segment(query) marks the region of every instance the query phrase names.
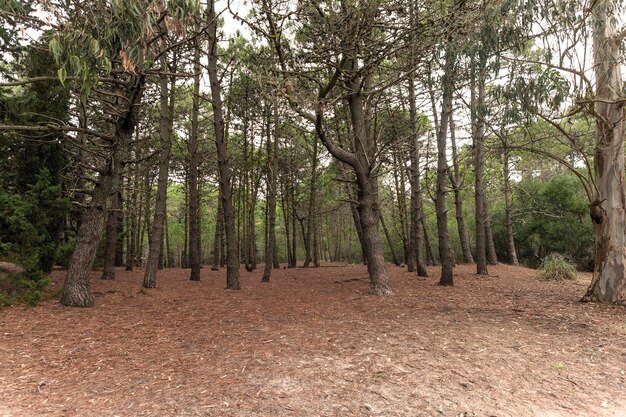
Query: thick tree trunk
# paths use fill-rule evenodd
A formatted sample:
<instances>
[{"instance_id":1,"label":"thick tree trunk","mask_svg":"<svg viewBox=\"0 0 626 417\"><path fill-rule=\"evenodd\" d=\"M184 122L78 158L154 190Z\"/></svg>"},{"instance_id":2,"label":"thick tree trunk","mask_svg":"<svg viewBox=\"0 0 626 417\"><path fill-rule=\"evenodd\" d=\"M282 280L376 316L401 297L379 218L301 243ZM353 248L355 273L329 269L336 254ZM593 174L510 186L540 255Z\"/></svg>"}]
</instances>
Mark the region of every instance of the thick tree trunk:
<instances>
[{"instance_id":1,"label":"thick tree trunk","mask_svg":"<svg viewBox=\"0 0 626 417\"><path fill-rule=\"evenodd\" d=\"M191 271L190 274L190 280L195 281L200 281L200 268L201 264L200 253L200 227L199 220L200 214L199 207L198 164L198 121L199 105L200 83L200 50L197 38L194 42L194 62L193 66L194 80L191 117L191 128L188 147L189 155L189 258Z\"/></svg>"},{"instance_id":2,"label":"thick tree trunk","mask_svg":"<svg viewBox=\"0 0 626 417\"><path fill-rule=\"evenodd\" d=\"M471 110L472 135L474 155L475 185L475 191L476 239L476 258L477 274L484 275L488 275L487 265L485 227L486 221L484 189L483 182L484 154L484 122L482 118L482 109L484 105L485 93L485 75L486 71L484 62L481 60L477 87L476 82L475 69L471 70Z\"/></svg>"},{"instance_id":3,"label":"thick tree trunk","mask_svg":"<svg viewBox=\"0 0 626 417\"><path fill-rule=\"evenodd\" d=\"M157 181L157 187L153 218L149 240L149 248L148 257L145 270L143 288L155 288L157 284L157 273L160 256L164 256L163 251L164 227L166 212L166 202L169 167L172 143L171 138L172 116L173 118L171 104L173 102L175 83L173 79L170 86L169 78L165 73L159 76L160 82L160 118L159 127L161 146L159 157L159 161ZM161 60L161 65L163 69L167 68L167 54L163 53ZM162 44L160 49L165 50L165 41L161 40Z\"/></svg>"},{"instance_id":4,"label":"thick tree trunk","mask_svg":"<svg viewBox=\"0 0 626 417\"><path fill-rule=\"evenodd\" d=\"M239 275L239 267L238 246L235 222L235 216L232 203L231 172L229 155L225 138L225 129L222 106L220 79L217 69L218 65L217 18L215 11L214 0L209 0L207 10L209 44L208 63L207 68L209 76L211 91L211 100L213 108L213 121L217 153L218 169L220 177L220 193L224 215L226 234L227 258L227 268L226 289L240 290Z\"/></svg>"},{"instance_id":5,"label":"thick tree trunk","mask_svg":"<svg viewBox=\"0 0 626 417\"><path fill-rule=\"evenodd\" d=\"M612 0L598 0L593 10L593 42L596 84L596 100L595 104L596 124L596 140L594 160L594 171L598 194L595 199L589 206L593 225L595 249L595 265L592 281L582 301L626 303L626 253L624 249L626 242L626 197L624 187L624 105L623 83L621 75L621 49L623 34L618 35L615 25L616 18L611 12L616 14L617 4Z\"/></svg>"},{"instance_id":6,"label":"thick tree trunk","mask_svg":"<svg viewBox=\"0 0 626 417\"><path fill-rule=\"evenodd\" d=\"M516 251L514 236L511 199L510 194L511 189L510 176L510 170L509 166L510 160L508 151L505 151L503 158L503 178L504 184L503 189L505 204L506 242L507 240L507 252L509 256L509 262L513 265L517 266L519 264Z\"/></svg>"},{"instance_id":7,"label":"thick tree trunk","mask_svg":"<svg viewBox=\"0 0 626 417\"><path fill-rule=\"evenodd\" d=\"M442 81L443 89L442 107L438 133L437 138L438 158L437 163L437 177L436 188L437 192L436 203L436 207L438 234L439 252L442 268L439 284L448 286L453 284L453 260L450 246L447 219L446 196L446 182L448 170L446 151L448 128L448 124L452 110L452 98L453 93L452 76L455 65L455 58L451 46L447 46L446 52L444 72Z\"/></svg>"},{"instance_id":8,"label":"thick tree trunk","mask_svg":"<svg viewBox=\"0 0 626 417\"><path fill-rule=\"evenodd\" d=\"M461 192L462 177L461 177L457 151L456 138L455 131L456 127L451 112L450 119L450 134L453 158L452 159L454 172L450 177L454 190L456 219L458 232L463 256L466 263L474 263L474 261L470 248L469 238L463 214L463 204Z\"/></svg>"},{"instance_id":9,"label":"thick tree trunk","mask_svg":"<svg viewBox=\"0 0 626 417\"><path fill-rule=\"evenodd\" d=\"M367 267L370 278L370 288L369 293L376 295L393 295L385 262L378 228L379 228L378 188L376 177L366 177L363 181L359 181L358 200L358 204L357 208L363 236L363 246L365 258L367 262Z\"/></svg>"},{"instance_id":10,"label":"thick tree trunk","mask_svg":"<svg viewBox=\"0 0 626 417\"><path fill-rule=\"evenodd\" d=\"M111 142L110 158L106 161L93 193L92 201L81 217L81 224L78 230L75 249L70 260L60 300L63 305L75 307L92 307L94 302L90 289L90 274L104 227L106 216L112 202L112 198L118 191L121 180L122 160L131 141L133 132L136 126L138 117L138 105L141 101L144 89L144 78L141 77L130 92L129 105L124 116L117 121L115 139Z\"/></svg>"}]
</instances>

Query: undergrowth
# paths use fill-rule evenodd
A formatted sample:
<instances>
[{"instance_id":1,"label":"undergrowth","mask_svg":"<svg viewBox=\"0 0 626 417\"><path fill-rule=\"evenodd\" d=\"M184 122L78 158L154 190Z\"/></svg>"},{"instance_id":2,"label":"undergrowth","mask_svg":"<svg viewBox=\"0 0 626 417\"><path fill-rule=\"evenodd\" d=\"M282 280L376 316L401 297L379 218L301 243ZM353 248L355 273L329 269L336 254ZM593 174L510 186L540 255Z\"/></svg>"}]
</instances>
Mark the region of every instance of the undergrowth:
<instances>
[{"instance_id":1,"label":"undergrowth","mask_svg":"<svg viewBox=\"0 0 626 417\"><path fill-rule=\"evenodd\" d=\"M44 300L50 298L50 295L46 295L45 290L51 281L42 278L36 279L30 279L19 273L11 273L0 270L0 308L10 306L14 304L27 304L33 306L37 305Z\"/></svg>"},{"instance_id":2,"label":"undergrowth","mask_svg":"<svg viewBox=\"0 0 626 417\"><path fill-rule=\"evenodd\" d=\"M552 253L544 259L540 269L539 278L543 280L552 281L573 281L577 280L578 276L575 266L566 258L562 255L558 253Z\"/></svg>"}]
</instances>

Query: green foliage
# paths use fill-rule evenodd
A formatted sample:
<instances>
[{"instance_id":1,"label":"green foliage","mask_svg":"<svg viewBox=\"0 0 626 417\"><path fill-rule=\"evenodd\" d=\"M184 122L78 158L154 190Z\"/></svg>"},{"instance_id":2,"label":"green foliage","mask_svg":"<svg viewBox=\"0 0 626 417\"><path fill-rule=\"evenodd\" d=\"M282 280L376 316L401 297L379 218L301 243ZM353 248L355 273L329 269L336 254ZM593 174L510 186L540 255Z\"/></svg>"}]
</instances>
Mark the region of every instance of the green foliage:
<instances>
[{"instance_id":1,"label":"green foliage","mask_svg":"<svg viewBox=\"0 0 626 417\"><path fill-rule=\"evenodd\" d=\"M37 305L46 298L45 290L51 281L40 277L37 279L31 279L31 277L23 273L9 273L0 269L0 308L9 306L18 303L25 303L35 307Z\"/></svg>"},{"instance_id":2,"label":"green foliage","mask_svg":"<svg viewBox=\"0 0 626 417\"><path fill-rule=\"evenodd\" d=\"M543 280L554 281L561 281L566 280L573 281L577 280L577 272L575 266L562 255L558 253L551 253L543 261L539 275L539 278Z\"/></svg>"},{"instance_id":3,"label":"green foliage","mask_svg":"<svg viewBox=\"0 0 626 417\"><path fill-rule=\"evenodd\" d=\"M35 181L24 194L10 192L4 188L0 189L0 256L8 257L15 260L25 268L31 279L38 279L41 275L41 271L49 271L52 267L58 239L63 227L65 216L69 207L67 200L62 194L60 185L51 183L50 172L46 169L41 169Z\"/></svg>"},{"instance_id":4,"label":"green foliage","mask_svg":"<svg viewBox=\"0 0 626 417\"><path fill-rule=\"evenodd\" d=\"M546 255L555 252L563 254L574 262L580 269L590 269L593 265L593 250L592 227L589 219L586 198L578 179L571 175L562 175L547 180L535 179L527 179L514 185L514 221L515 237L520 261L535 268ZM493 232L499 234L499 241L504 242L504 229ZM497 220L493 223L501 223Z\"/></svg>"}]
</instances>

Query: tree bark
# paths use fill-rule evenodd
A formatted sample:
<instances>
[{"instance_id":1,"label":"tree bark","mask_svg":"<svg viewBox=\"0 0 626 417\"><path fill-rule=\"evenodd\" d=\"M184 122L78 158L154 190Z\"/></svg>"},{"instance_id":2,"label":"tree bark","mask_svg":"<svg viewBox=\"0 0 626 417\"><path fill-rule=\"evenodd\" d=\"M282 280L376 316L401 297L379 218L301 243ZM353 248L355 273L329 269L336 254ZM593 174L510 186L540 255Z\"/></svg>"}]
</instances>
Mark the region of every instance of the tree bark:
<instances>
[{"instance_id":1,"label":"tree bark","mask_svg":"<svg viewBox=\"0 0 626 417\"><path fill-rule=\"evenodd\" d=\"M485 232L487 255L487 262L491 265L498 265L498 260L496 252L491 223L491 219L488 207L487 198L485 197L483 201L484 202L485 228Z\"/></svg>"},{"instance_id":2,"label":"tree bark","mask_svg":"<svg viewBox=\"0 0 626 417\"><path fill-rule=\"evenodd\" d=\"M506 241L507 239L507 252L509 256L509 262L516 267L519 264L516 251L512 215L512 209L510 193L511 189L510 176L510 171L509 162L510 164L509 152L505 150L503 157L503 178L504 184L503 189L505 205Z\"/></svg>"},{"instance_id":3,"label":"tree bark","mask_svg":"<svg viewBox=\"0 0 626 417\"><path fill-rule=\"evenodd\" d=\"M437 193L436 202L436 209L438 233L439 251L442 269L439 285L453 286L453 262L449 239L447 220L446 197L446 183L448 168L446 153L447 138L448 132L448 124L452 110L453 87L452 76L455 65L455 58L452 48L449 44L446 49L444 70L442 82L443 87L443 91L441 115L437 137L438 158L437 163L437 178L436 187Z\"/></svg>"},{"instance_id":4,"label":"tree bark","mask_svg":"<svg viewBox=\"0 0 626 417\"><path fill-rule=\"evenodd\" d=\"M60 300L62 305L76 307L92 307L94 302L90 287L90 274L104 227L106 214L110 210L111 198L118 190L121 180L122 160L131 141L133 132L137 124L139 111L137 107L141 100L144 90L144 78L140 77L136 82L130 92L129 103L124 115L117 120L114 140L110 145L110 156L101 170L101 174L96 184L90 206L81 214L81 223L76 238L76 246L69 263Z\"/></svg>"},{"instance_id":5,"label":"tree bark","mask_svg":"<svg viewBox=\"0 0 626 417\"><path fill-rule=\"evenodd\" d=\"M279 134L278 105L274 103L274 127L273 142L271 138L269 123L267 129L268 136L267 140L267 144L268 164L267 162L268 179L267 188L268 192L267 201L268 210L267 220L268 224L267 229L267 241L265 249L265 259L264 272L262 278L262 282L269 282L274 259L276 240L275 228L276 224L276 206L277 184L278 162L278 138Z\"/></svg>"},{"instance_id":6,"label":"tree bark","mask_svg":"<svg viewBox=\"0 0 626 417\"><path fill-rule=\"evenodd\" d=\"M313 143L313 148L311 166L311 180L309 194L309 198L307 214L307 227L305 240L305 255L304 268L308 268L312 260L313 246L313 235L316 225L316 212L315 214L316 206L316 182L317 176L318 154L318 142L316 137Z\"/></svg>"},{"instance_id":7,"label":"tree bark","mask_svg":"<svg viewBox=\"0 0 626 417\"><path fill-rule=\"evenodd\" d=\"M200 248L200 210L198 175L198 116L199 110L200 76L201 71L200 64L200 49L197 38L194 41L194 62L193 67L194 79L191 114L191 127L188 146L189 156L189 245L190 281L200 281L200 269L201 265Z\"/></svg>"},{"instance_id":8,"label":"tree bark","mask_svg":"<svg viewBox=\"0 0 626 417\"><path fill-rule=\"evenodd\" d=\"M409 258L414 265L418 276L427 278L428 274L421 257L422 235L419 224L422 213L422 197L420 171L419 138L419 134L417 126L417 110L416 106L414 73L409 76L409 108L411 127L411 137L410 150L411 172L410 178L411 190L410 223L409 248Z\"/></svg>"},{"instance_id":9,"label":"tree bark","mask_svg":"<svg viewBox=\"0 0 626 417\"><path fill-rule=\"evenodd\" d=\"M163 252L164 236L164 227L166 212L166 203L170 157L172 145L171 134L173 112L172 105L174 98L175 81L172 76L171 87L168 75L163 73L159 75L160 87L160 116L159 127L161 146L159 157L156 198L155 199L154 213L149 240L148 258L146 264L143 286L145 288L155 288L157 284L157 273L160 256L164 256ZM163 53L161 60L162 69L168 68L167 54ZM161 50L165 51L166 47L165 40L161 39Z\"/></svg>"},{"instance_id":10,"label":"tree bark","mask_svg":"<svg viewBox=\"0 0 626 417\"><path fill-rule=\"evenodd\" d=\"M626 303L626 260L624 248L626 243L626 197L624 187L624 132L623 83L621 75L622 54L621 49L623 35L618 33L615 27L615 17L610 12L616 13L617 5L614 0L600 0L595 3L592 16L594 61L595 65L596 93L595 111L596 117L594 167L597 194L589 206L594 229L595 259L594 274L590 285L582 301L588 301Z\"/></svg>"},{"instance_id":11,"label":"tree bark","mask_svg":"<svg viewBox=\"0 0 626 417\"><path fill-rule=\"evenodd\" d=\"M223 232L223 216L221 204L221 199L218 195L218 200L216 213L215 220L215 229L213 245L213 249L211 269L213 271L219 271L220 261L221 244Z\"/></svg>"},{"instance_id":12,"label":"tree bark","mask_svg":"<svg viewBox=\"0 0 626 417\"><path fill-rule=\"evenodd\" d=\"M459 236L463 257L466 263L474 263L474 261L470 248L469 238L463 214L463 204L461 192L462 179L460 171L455 131L456 127L451 112L450 117L450 134L452 151L453 173L450 178L454 191L457 228Z\"/></svg>"},{"instance_id":13,"label":"tree bark","mask_svg":"<svg viewBox=\"0 0 626 417\"><path fill-rule=\"evenodd\" d=\"M105 238L104 268L101 279L107 280L111 280L115 279L115 272L116 254L118 243L117 235L118 229L118 212L117 214L119 200L117 194L113 194L111 197L110 210L107 215Z\"/></svg>"},{"instance_id":14,"label":"tree bark","mask_svg":"<svg viewBox=\"0 0 626 417\"><path fill-rule=\"evenodd\" d=\"M470 107L474 156L475 186L476 244L476 258L477 274L484 275L488 275L487 265L485 227L486 219L484 200L483 172L484 164L484 123L483 118L485 95L485 76L486 72L484 59L479 62L478 80L476 80L476 72L473 67L471 71L470 91L471 95L470 102Z\"/></svg>"},{"instance_id":15,"label":"tree bark","mask_svg":"<svg viewBox=\"0 0 626 417\"><path fill-rule=\"evenodd\" d=\"M224 215L226 235L227 257L227 266L226 289L240 290L238 246L235 222L235 217L232 202L231 171L229 155L224 133L225 129L222 106L220 79L217 69L218 65L217 18L215 11L215 0L208 0L207 11L209 43L208 63L207 68L209 76L211 91L211 99L213 110L213 121L217 154L218 168L220 179L220 194Z\"/></svg>"}]
</instances>

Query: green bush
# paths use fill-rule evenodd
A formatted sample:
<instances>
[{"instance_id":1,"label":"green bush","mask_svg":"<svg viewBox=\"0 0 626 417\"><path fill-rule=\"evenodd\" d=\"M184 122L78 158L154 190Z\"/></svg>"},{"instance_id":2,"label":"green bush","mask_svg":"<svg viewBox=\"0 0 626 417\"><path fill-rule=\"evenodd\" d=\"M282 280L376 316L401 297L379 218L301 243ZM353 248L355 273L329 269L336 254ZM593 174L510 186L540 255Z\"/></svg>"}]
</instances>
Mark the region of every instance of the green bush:
<instances>
[{"instance_id":1,"label":"green bush","mask_svg":"<svg viewBox=\"0 0 626 417\"><path fill-rule=\"evenodd\" d=\"M9 306L16 303L26 303L32 306L36 306L42 301L48 298L44 292L50 282L48 279L38 278L34 279L27 272L19 273L10 273L0 269L0 308Z\"/></svg>"},{"instance_id":2,"label":"green bush","mask_svg":"<svg viewBox=\"0 0 626 417\"><path fill-rule=\"evenodd\" d=\"M572 263L559 253L552 253L545 258L542 264L540 271L539 278L543 280L554 281L562 281L566 280L571 281L575 281L578 277L576 269Z\"/></svg>"}]
</instances>

